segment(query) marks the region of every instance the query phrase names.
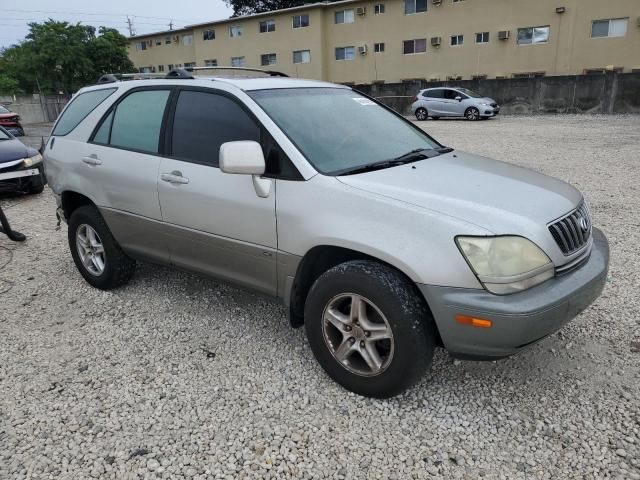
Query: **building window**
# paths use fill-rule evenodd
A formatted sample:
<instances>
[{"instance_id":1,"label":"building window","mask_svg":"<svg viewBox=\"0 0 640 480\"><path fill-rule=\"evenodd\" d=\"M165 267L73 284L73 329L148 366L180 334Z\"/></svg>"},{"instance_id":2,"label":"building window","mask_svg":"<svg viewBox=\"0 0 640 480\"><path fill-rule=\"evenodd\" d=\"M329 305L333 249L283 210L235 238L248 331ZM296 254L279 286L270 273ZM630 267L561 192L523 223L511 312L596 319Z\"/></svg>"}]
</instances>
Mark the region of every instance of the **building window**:
<instances>
[{"instance_id":1,"label":"building window","mask_svg":"<svg viewBox=\"0 0 640 480\"><path fill-rule=\"evenodd\" d=\"M479 32L477 33L476 34L476 43L479 44L488 43L489 41L489 32Z\"/></svg>"},{"instance_id":2,"label":"building window","mask_svg":"<svg viewBox=\"0 0 640 480\"><path fill-rule=\"evenodd\" d=\"M175 65L173 64L169 64L168 66L168 70L170 71L174 69Z\"/></svg>"},{"instance_id":3,"label":"building window","mask_svg":"<svg viewBox=\"0 0 640 480\"><path fill-rule=\"evenodd\" d=\"M310 50L301 50L299 51L294 51L293 54L293 63L296 64L310 63Z\"/></svg>"},{"instance_id":4,"label":"building window","mask_svg":"<svg viewBox=\"0 0 640 480\"><path fill-rule=\"evenodd\" d=\"M309 15L307 14L302 14L304 15L299 15L293 16L292 23L292 25L294 29L308 27L310 24L309 19Z\"/></svg>"},{"instance_id":5,"label":"building window","mask_svg":"<svg viewBox=\"0 0 640 480\"><path fill-rule=\"evenodd\" d=\"M230 26L229 29L229 34L230 38L237 38L242 36L243 34L243 27L238 25L234 25L236 26Z\"/></svg>"},{"instance_id":6,"label":"building window","mask_svg":"<svg viewBox=\"0 0 640 480\"><path fill-rule=\"evenodd\" d=\"M426 52L427 40L425 39L415 39L413 40L407 40L403 42L403 54L407 55L408 54L413 54L422 53Z\"/></svg>"},{"instance_id":7,"label":"building window","mask_svg":"<svg viewBox=\"0 0 640 480\"><path fill-rule=\"evenodd\" d=\"M172 37L168 36L166 37L165 38L165 44L170 44L172 43L171 38Z\"/></svg>"},{"instance_id":8,"label":"building window","mask_svg":"<svg viewBox=\"0 0 640 480\"><path fill-rule=\"evenodd\" d=\"M374 14L377 15L384 14L385 12L385 4L381 3L382 4L376 4L374 7Z\"/></svg>"},{"instance_id":9,"label":"building window","mask_svg":"<svg viewBox=\"0 0 640 480\"><path fill-rule=\"evenodd\" d=\"M184 68L195 68L196 66L196 62L185 62L184 64Z\"/></svg>"},{"instance_id":10,"label":"building window","mask_svg":"<svg viewBox=\"0 0 640 480\"><path fill-rule=\"evenodd\" d=\"M374 43L374 53L381 53L385 51L385 43Z\"/></svg>"},{"instance_id":11,"label":"building window","mask_svg":"<svg viewBox=\"0 0 640 480\"><path fill-rule=\"evenodd\" d=\"M231 60L231 66L234 67L244 67L245 65L245 57L243 56L239 57L232 57Z\"/></svg>"},{"instance_id":12,"label":"building window","mask_svg":"<svg viewBox=\"0 0 640 480\"><path fill-rule=\"evenodd\" d=\"M207 41L214 40L215 38L215 30L211 29L209 29L203 31L203 41Z\"/></svg>"},{"instance_id":13,"label":"building window","mask_svg":"<svg viewBox=\"0 0 640 480\"><path fill-rule=\"evenodd\" d=\"M189 35L183 35L182 37L182 41L183 45L187 46L191 46L193 43L193 35L191 34L187 34Z\"/></svg>"},{"instance_id":14,"label":"building window","mask_svg":"<svg viewBox=\"0 0 640 480\"><path fill-rule=\"evenodd\" d=\"M354 10L350 9L351 10L347 10L339 11L335 12L335 23L337 24L354 23L355 19Z\"/></svg>"},{"instance_id":15,"label":"building window","mask_svg":"<svg viewBox=\"0 0 640 480\"><path fill-rule=\"evenodd\" d=\"M162 39L160 38L156 38L155 41L155 45L157 46L161 46L162 44Z\"/></svg>"},{"instance_id":16,"label":"building window","mask_svg":"<svg viewBox=\"0 0 640 480\"><path fill-rule=\"evenodd\" d=\"M163 65L159 65L158 68L158 72L164 72L165 70L165 66Z\"/></svg>"},{"instance_id":17,"label":"building window","mask_svg":"<svg viewBox=\"0 0 640 480\"><path fill-rule=\"evenodd\" d=\"M264 20L266 21L261 21L259 24L259 29L260 33L274 32L276 30L275 21L276 20Z\"/></svg>"},{"instance_id":18,"label":"building window","mask_svg":"<svg viewBox=\"0 0 640 480\"><path fill-rule=\"evenodd\" d=\"M147 45L146 41L142 41L140 42L136 42L136 50L139 51L143 51L147 49Z\"/></svg>"},{"instance_id":19,"label":"building window","mask_svg":"<svg viewBox=\"0 0 640 480\"><path fill-rule=\"evenodd\" d=\"M463 45L464 39L463 35L453 35L452 37L451 35L450 42L451 46L459 46Z\"/></svg>"},{"instance_id":20,"label":"building window","mask_svg":"<svg viewBox=\"0 0 640 480\"><path fill-rule=\"evenodd\" d=\"M628 23L628 18L621 18L617 19L596 20L592 22L591 38L616 37L623 37L626 35Z\"/></svg>"},{"instance_id":21,"label":"building window","mask_svg":"<svg viewBox=\"0 0 640 480\"><path fill-rule=\"evenodd\" d=\"M351 46L346 47L337 47L335 50L335 59L340 61L345 60L355 60L355 47Z\"/></svg>"},{"instance_id":22,"label":"building window","mask_svg":"<svg viewBox=\"0 0 640 480\"><path fill-rule=\"evenodd\" d=\"M262 54L261 57L261 64L262 66L275 65L276 63L276 54L274 53L270 53L268 54Z\"/></svg>"},{"instance_id":23,"label":"building window","mask_svg":"<svg viewBox=\"0 0 640 480\"><path fill-rule=\"evenodd\" d=\"M406 15L418 13L427 11L427 0L404 0L405 14Z\"/></svg>"},{"instance_id":24,"label":"building window","mask_svg":"<svg viewBox=\"0 0 640 480\"><path fill-rule=\"evenodd\" d=\"M205 60L205 67L217 67L218 65L218 63L216 59L208 59L210 60Z\"/></svg>"},{"instance_id":25,"label":"building window","mask_svg":"<svg viewBox=\"0 0 640 480\"><path fill-rule=\"evenodd\" d=\"M465 0L452 0L452 3L461 3Z\"/></svg>"},{"instance_id":26,"label":"building window","mask_svg":"<svg viewBox=\"0 0 640 480\"><path fill-rule=\"evenodd\" d=\"M550 33L550 26L539 26L541 27L536 27L518 28L518 44L523 45L544 43L548 42Z\"/></svg>"}]
</instances>

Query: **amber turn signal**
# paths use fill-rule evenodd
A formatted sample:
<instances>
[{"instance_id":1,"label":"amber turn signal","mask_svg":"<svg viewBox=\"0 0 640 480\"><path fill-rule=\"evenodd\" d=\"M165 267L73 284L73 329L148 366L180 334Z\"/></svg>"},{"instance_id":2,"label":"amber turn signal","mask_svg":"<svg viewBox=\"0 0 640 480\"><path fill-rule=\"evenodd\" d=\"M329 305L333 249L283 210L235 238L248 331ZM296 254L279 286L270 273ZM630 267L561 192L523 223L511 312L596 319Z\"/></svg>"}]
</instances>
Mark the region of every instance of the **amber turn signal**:
<instances>
[{"instance_id":1,"label":"amber turn signal","mask_svg":"<svg viewBox=\"0 0 640 480\"><path fill-rule=\"evenodd\" d=\"M462 315L456 315L456 322L460 324L473 326L479 328L488 328L492 327L492 321L490 320L483 319Z\"/></svg>"}]
</instances>

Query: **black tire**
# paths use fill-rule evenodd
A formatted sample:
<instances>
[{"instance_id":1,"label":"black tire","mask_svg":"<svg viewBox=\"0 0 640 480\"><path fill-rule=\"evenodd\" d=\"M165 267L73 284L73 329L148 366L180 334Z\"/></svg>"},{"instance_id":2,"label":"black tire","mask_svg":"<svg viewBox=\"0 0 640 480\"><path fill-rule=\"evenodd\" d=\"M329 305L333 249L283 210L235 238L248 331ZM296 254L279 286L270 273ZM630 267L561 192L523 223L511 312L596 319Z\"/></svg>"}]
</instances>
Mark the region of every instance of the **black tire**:
<instances>
[{"instance_id":1,"label":"black tire","mask_svg":"<svg viewBox=\"0 0 640 480\"><path fill-rule=\"evenodd\" d=\"M44 190L44 184L42 183L35 183L30 186L29 191L30 194L39 194L43 192Z\"/></svg>"},{"instance_id":2,"label":"black tire","mask_svg":"<svg viewBox=\"0 0 640 480\"><path fill-rule=\"evenodd\" d=\"M465 112L465 117L467 120L474 121L480 120L480 113L478 109L474 107L469 107Z\"/></svg>"},{"instance_id":3,"label":"black tire","mask_svg":"<svg viewBox=\"0 0 640 480\"><path fill-rule=\"evenodd\" d=\"M416 119L419 121L424 121L428 119L428 112L426 108L422 107L419 107L415 112Z\"/></svg>"},{"instance_id":4,"label":"black tire","mask_svg":"<svg viewBox=\"0 0 640 480\"><path fill-rule=\"evenodd\" d=\"M430 368L435 346L435 327L429 311L416 286L399 272L387 266L372 261L358 260L341 264L327 271L316 280L309 293L305 307L305 328L311 348L318 362L333 379L347 389L360 395L379 398L386 398L399 394L415 383ZM351 294L363 297L373 303L385 317L393 334L392 355L388 355L387 366L381 372L371 376L366 376L352 372L347 366L336 359L325 337L325 322L323 317L328 306L343 294ZM342 333L344 338L355 333Z\"/></svg>"},{"instance_id":5,"label":"black tire","mask_svg":"<svg viewBox=\"0 0 640 480\"><path fill-rule=\"evenodd\" d=\"M69 219L68 240L72 256L79 271L86 281L95 288L106 290L117 288L129 282L135 272L136 262L125 254L115 240L99 211L95 206L82 206L75 210ZM82 226L89 226L97 233L104 249L104 270L100 275L92 274L82 262L77 244L77 231Z\"/></svg>"}]
</instances>

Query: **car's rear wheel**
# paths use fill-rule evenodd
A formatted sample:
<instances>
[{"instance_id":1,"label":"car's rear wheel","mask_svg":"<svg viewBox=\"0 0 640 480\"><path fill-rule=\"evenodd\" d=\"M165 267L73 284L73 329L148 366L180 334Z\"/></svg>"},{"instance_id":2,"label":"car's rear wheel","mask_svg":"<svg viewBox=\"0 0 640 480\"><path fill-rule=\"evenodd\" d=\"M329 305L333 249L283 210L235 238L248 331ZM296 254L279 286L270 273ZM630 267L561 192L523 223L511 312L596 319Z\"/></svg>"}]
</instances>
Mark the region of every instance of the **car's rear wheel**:
<instances>
[{"instance_id":1,"label":"car's rear wheel","mask_svg":"<svg viewBox=\"0 0 640 480\"><path fill-rule=\"evenodd\" d=\"M423 121L428 119L428 112L426 108L420 107L415 111L415 115L418 121Z\"/></svg>"},{"instance_id":2,"label":"car's rear wheel","mask_svg":"<svg viewBox=\"0 0 640 480\"><path fill-rule=\"evenodd\" d=\"M132 278L135 270L136 263L123 252L115 240L99 211L95 206L82 206L75 210L69 219L68 240L72 256L77 267L81 274L89 284L99 289L108 290L124 285Z\"/></svg>"},{"instance_id":3,"label":"car's rear wheel","mask_svg":"<svg viewBox=\"0 0 640 480\"><path fill-rule=\"evenodd\" d=\"M429 367L433 356L435 341L434 325L427 307L413 283L397 271L387 266L371 261L351 261L332 268L317 279L309 293L305 308L305 326L310 345L318 362L334 380L349 390L362 395L381 398L393 396L405 390L420 378Z\"/></svg>"},{"instance_id":4,"label":"car's rear wheel","mask_svg":"<svg viewBox=\"0 0 640 480\"><path fill-rule=\"evenodd\" d=\"M471 121L475 121L480 119L480 113L478 109L474 107L469 107L465 112L465 117L466 119Z\"/></svg>"}]
</instances>

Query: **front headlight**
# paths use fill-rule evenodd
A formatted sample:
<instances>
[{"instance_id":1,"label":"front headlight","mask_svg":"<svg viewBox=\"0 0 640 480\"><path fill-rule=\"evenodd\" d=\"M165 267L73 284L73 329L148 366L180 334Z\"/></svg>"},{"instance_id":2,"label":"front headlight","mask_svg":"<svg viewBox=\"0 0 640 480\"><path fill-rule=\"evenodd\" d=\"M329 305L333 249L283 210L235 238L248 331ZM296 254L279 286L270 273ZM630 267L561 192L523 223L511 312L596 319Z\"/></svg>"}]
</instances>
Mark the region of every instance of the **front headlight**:
<instances>
[{"instance_id":1,"label":"front headlight","mask_svg":"<svg viewBox=\"0 0 640 480\"><path fill-rule=\"evenodd\" d=\"M483 106L490 106L490 103L485 102L481 102L480 105Z\"/></svg>"},{"instance_id":2,"label":"front headlight","mask_svg":"<svg viewBox=\"0 0 640 480\"><path fill-rule=\"evenodd\" d=\"M38 164L42 162L43 158L41 154L36 154L36 155L29 158L23 159L23 163L26 167L30 167Z\"/></svg>"},{"instance_id":3,"label":"front headlight","mask_svg":"<svg viewBox=\"0 0 640 480\"><path fill-rule=\"evenodd\" d=\"M553 264L547 255L536 245L528 239L517 236L501 236L497 237L457 237L456 242L459 248L480 281L489 292L503 295L523 291L541 283L553 277L555 272Z\"/></svg>"}]
</instances>

